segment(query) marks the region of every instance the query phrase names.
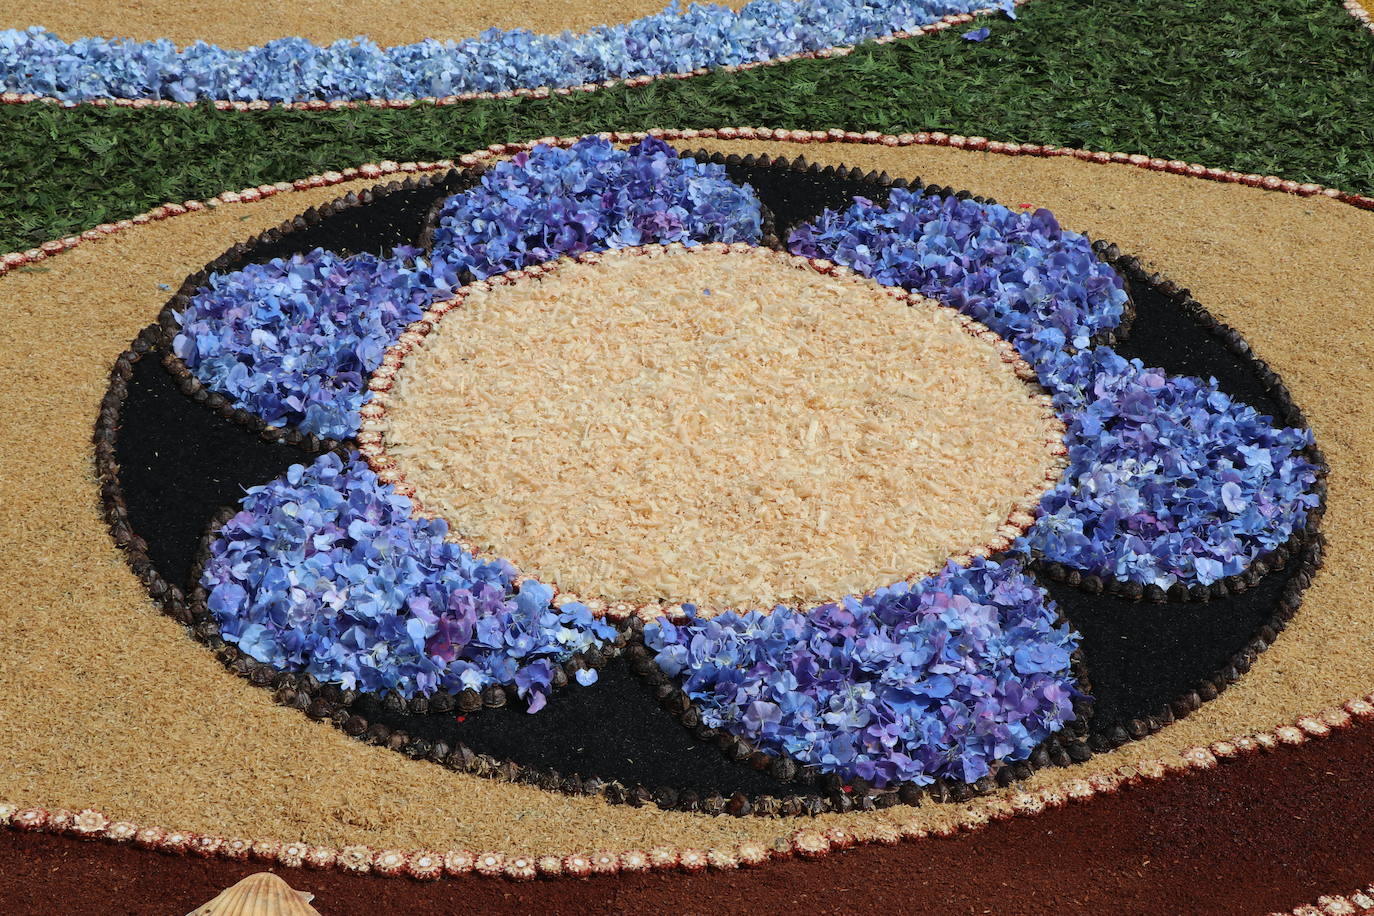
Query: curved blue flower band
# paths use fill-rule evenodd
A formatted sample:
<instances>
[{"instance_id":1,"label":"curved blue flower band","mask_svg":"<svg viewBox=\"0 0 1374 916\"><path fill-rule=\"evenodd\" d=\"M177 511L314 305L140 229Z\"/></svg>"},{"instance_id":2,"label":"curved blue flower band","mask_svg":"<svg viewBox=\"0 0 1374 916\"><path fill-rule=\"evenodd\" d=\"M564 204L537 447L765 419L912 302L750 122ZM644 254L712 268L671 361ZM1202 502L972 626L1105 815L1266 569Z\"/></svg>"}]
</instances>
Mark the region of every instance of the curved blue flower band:
<instances>
[{"instance_id":1,"label":"curved blue flower band","mask_svg":"<svg viewBox=\"0 0 1374 916\"><path fill-rule=\"evenodd\" d=\"M357 435L360 409L369 398L367 378L405 327L463 283L566 255L649 243L758 242L762 231L762 207L750 188L729 182L722 166L697 162L652 136L629 150L619 150L600 137L587 137L568 149L541 146L485 171L478 186L447 199L429 256L402 246L383 259L369 254L344 257L324 249L212 277L181 315L173 350L201 382L272 425L296 426L303 432L341 440Z\"/></svg>"},{"instance_id":2,"label":"curved blue flower band","mask_svg":"<svg viewBox=\"0 0 1374 916\"><path fill-rule=\"evenodd\" d=\"M539 35L527 30L490 30L461 42L428 40L384 49L362 38L319 46L301 38L282 38L247 50L225 49L202 41L180 50L171 42L89 38L68 43L41 27L0 30L0 90L42 95L75 102L104 98L133 99L268 101L348 100L422 98L545 87L555 88L772 60L785 56L851 45L901 31L914 31L948 15L971 12L994 4L1014 16L1012 0L898 0L877 4L861 0L752 0L737 12L725 6L693 4L683 10L675 2L663 11L625 24L599 27L581 34Z\"/></svg>"},{"instance_id":3,"label":"curved blue flower band","mask_svg":"<svg viewBox=\"0 0 1374 916\"><path fill-rule=\"evenodd\" d=\"M1240 570L1305 524L1317 471L1303 455L1310 432L1282 428L1199 379L1169 376L1090 342L1121 322L1126 297L1119 277L1093 254L1086 238L1061 229L1049 213L1017 214L995 205L894 191L885 208L863 200L797 228L788 244L794 254L827 258L955 305L1008 338L1034 366L1068 428L1069 468L1042 500L1040 518L1002 562L976 561L966 569L953 565L913 587L899 585L804 612L793 609L651 624L645 640L712 725L831 772L883 786L899 781L977 780L1000 762L1018 761L1072 718L1075 684L1070 658L1077 641L1023 565L1038 556L1139 583L1208 582ZM539 708L559 649L607 639L611 629L575 608L553 611L541 586L511 597L508 565L483 566L442 541L442 530L410 519L406 502L359 465L317 466L255 491L255 501L222 536L204 581L225 634L260 661L305 666L323 678L408 694L473 683L513 683ZM621 159L604 144L584 141L566 152L542 149L493 169L478 188L449 200L441 213L433 261L423 279L403 282L377 259L357 261L364 282L321 281L300 298L327 311L347 289L361 307L372 308L367 282L389 284L402 304L455 281L459 273L484 276L567 252L708 234L758 237L758 202L752 193L650 141ZM359 541L320 540L284 507L308 505L312 520L356 500L369 525L365 539L395 545L384 563L353 564ZM205 310L202 332L260 309L272 320L235 332L249 353L277 329L278 312L253 303L267 293L248 284L218 320ZM334 326L361 329L347 345L370 354L403 323L395 300L387 311ZM444 622L456 594L463 624ZM614 192L639 181L659 194Z\"/></svg>"},{"instance_id":4,"label":"curved blue flower band","mask_svg":"<svg viewBox=\"0 0 1374 916\"><path fill-rule=\"evenodd\" d=\"M584 604L551 607L552 588L529 580L514 589L515 569L503 561L480 562L446 538L447 522L411 518L412 504L377 476L355 453L346 459L327 452L308 467L293 465L283 477L247 491L241 510L214 537L200 584L208 590L207 604L225 639L259 661L284 670L306 672L322 681L376 693L395 691L405 696L512 684L536 713L553 687L554 666L616 637L615 628L595 618ZM591 684L596 674L590 670L579 679Z\"/></svg>"}]
</instances>

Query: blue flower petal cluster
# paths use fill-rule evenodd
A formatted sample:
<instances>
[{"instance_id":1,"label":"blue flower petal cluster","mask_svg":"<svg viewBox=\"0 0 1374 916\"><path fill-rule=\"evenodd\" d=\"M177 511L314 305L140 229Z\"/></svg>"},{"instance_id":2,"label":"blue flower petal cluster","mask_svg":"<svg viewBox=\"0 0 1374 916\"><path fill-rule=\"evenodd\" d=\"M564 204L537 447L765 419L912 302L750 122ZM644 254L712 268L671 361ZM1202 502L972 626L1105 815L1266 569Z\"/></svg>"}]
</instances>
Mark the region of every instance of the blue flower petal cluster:
<instances>
[{"instance_id":1,"label":"blue flower petal cluster","mask_svg":"<svg viewBox=\"0 0 1374 916\"><path fill-rule=\"evenodd\" d=\"M788 247L799 255L830 258L882 283L911 289L962 310L1007 338L1034 368L1066 424L1071 463L1062 481L1041 500L1039 521L1017 544L1022 551L1101 575L1144 584L1206 584L1242 571L1250 562L1280 545L1305 524L1307 510L1317 505L1315 467L1300 453L1311 441L1310 431L1276 428L1271 419L1227 397L1211 382L1146 369L1139 361L1128 362L1108 346L1090 347L1092 337L1119 325L1126 297L1120 277L1094 255L1086 238L1061 229L1047 210L1016 214L1004 207L894 189L886 207L861 198L842 214L831 211L793 231Z\"/></svg>"},{"instance_id":2,"label":"blue flower petal cluster","mask_svg":"<svg viewBox=\"0 0 1374 916\"><path fill-rule=\"evenodd\" d=\"M1219 392L1215 382L1168 375L1102 347L1076 363L1073 375L1082 392L1083 405L1068 412L1069 467L1061 481L1042 498L1038 522L1018 543L1018 549L1100 575L1167 588L1175 582L1205 585L1244 571L1253 560L1285 543L1306 522L1308 510L1317 507L1317 469L1302 452L1313 441L1309 430L1274 427L1271 419ZM1066 386L1066 400L1074 400L1075 389Z\"/></svg>"},{"instance_id":3,"label":"blue flower petal cluster","mask_svg":"<svg viewBox=\"0 0 1374 916\"><path fill-rule=\"evenodd\" d=\"M542 146L488 170L479 186L448 199L430 258L402 245L387 258L364 254L347 257L323 250L212 276L183 312L173 349L201 382L273 426L292 426L323 437L345 439L357 434L368 377L405 327L474 276L483 277L569 254L650 243L760 240L762 210L751 188L730 182L721 166L699 163L653 137L625 152L591 136L566 149Z\"/></svg>"},{"instance_id":4,"label":"blue flower petal cluster","mask_svg":"<svg viewBox=\"0 0 1374 916\"><path fill-rule=\"evenodd\" d=\"M250 49L226 49L200 41L180 50L170 41L86 38L67 43L42 27L0 30L0 91L30 92L76 102L100 98L257 101L360 100L375 98L418 98L541 87L568 87L626 77L679 72L764 61L788 55L854 44L899 31L913 31L946 15L970 12L986 5L985 0L753 0L737 11L720 5L692 4L684 10L675 2L663 11L628 23L595 28L580 34L540 35L523 29L486 31L462 42L429 40L384 49L361 37L320 46L298 37L281 38Z\"/></svg>"},{"instance_id":5,"label":"blue flower petal cluster","mask_svg":"<svg viewBox=\"0 0 1374 916\"><path fill-rule=\"evenodd\" d=\"M360 409L367 398L366 383L371 372L380 366L384 353L409 323L418 320L431 302L450 296L457 277L403 248L387 259L368 254L346 257L320 248L309 253L249 266L229 274L214 274L179 317L182 328L174 339L173 350L204 385L230 397L235 404L274 426L295 426L307 433L341 440L357 433Z\"/></svg>"},{"instance_id":6,"label":"blue flower petal cluster","mask_svg":"<svg viewBox=\"0 0 1374 916\"><path fill-rule=\"evenodd\" d=\"M471 271L477 278L590 250L625 248L654 243L759 242L762 230L762 208L751 188L730 182L723 166L682 157L665 142L652 136L628 150L619 150L602 137L590 136L565 149L541 146L494 166L483 175L480 186L450 198L441 210L434 238L434 252L452 268Z\"/></svg>"},{"instance_id":7,"label":"blue flower petal cluster","mask_svg":"<svg viewBox=\"0 0 1374 916\"><path fill-rule=\"evenodd\" d=\"M201 581L223 638L259 661L284 670L310 673L321 681L372 692L398 691L403 696L513 684L535 713L550 694L555 666L581 651L614 639L616 631L580 604L552 607L552 589L531 580L513 588L514 569L504 561L479 561L448 540L445 521L411 518L412 503L383 483L359 457L325 453L310 466L292 466L283 477L247 491L241 510L215 536Z\"/></svg>"},{"instance_id":8,"label":"blue flower petal cluster","mask_svg":"<svg viewBox=\"0 0 1374 916\"><path fill-rule=\"evenodd\" d=\"M995 762L1025 760L1036 745L1074 718L1073 701L1077 695L1070 657L1078 642L1067 626L1056 624L1053 604L1016 561L997 563L978 559L967 568L953 564L911 587L903 582L858 600L852 597L805 612L779 607L770 614L729 612L708 620L693 616L678 625L662 619L645 627L644 638L664 673L679 679L708 724L848 779L860 777L879 787L903 781L928 784L938 777L971 783L987 775Z\"/></svg>"},{"instance_id":9,"label":"blue flower petal cluster","mask_svg":"<svg viewBox=\"0 0 1374 916\"><path fill-rule=\"evenodd\" d=\"M829 211L792 231L787 247L795 254L830 259L885 284L904 287L954 307L987 325L1014 345L1043 375L1077 349L1086 348L1096 334L1119 326L1127 299L1122 279L1093 253L1087 237L1062 229L1048 209L1019 214L1001 205L930 195L894 187L885 207L860 197L844 212Z\"/></svg>"}]
</instances>

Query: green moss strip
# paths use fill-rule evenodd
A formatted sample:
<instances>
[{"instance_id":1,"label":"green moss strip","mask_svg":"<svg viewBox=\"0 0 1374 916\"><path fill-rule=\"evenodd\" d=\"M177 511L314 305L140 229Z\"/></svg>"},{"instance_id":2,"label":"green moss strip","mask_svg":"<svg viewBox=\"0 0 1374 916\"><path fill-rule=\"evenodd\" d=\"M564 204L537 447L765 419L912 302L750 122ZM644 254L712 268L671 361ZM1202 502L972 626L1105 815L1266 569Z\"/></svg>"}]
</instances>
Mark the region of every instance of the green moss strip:
<instances>
[{"instance_id":1,"label":"green moss strip","mask_svg":"<svg viewBox=\"0 0 1374 916\"><path fill-rule=\"evenodd\" d=\"M991 19L988 40L970 43L955 30L895 44L863 47L850 56L545 100L494 101L404 110L218 112L206 105L192 110L64 109L46 105L0 106L0 251L19 249L102 222L128 217L168 200L181 200L385 158L401 161L441 158L495 142L605 130L745 125L885 131L939 130L1006 140L1140 153L1324 184L1363 193L1374 190L1374 44L1334 0L1040 0L1021 9L1019 20Z\"/></svg>"}]
</instances>

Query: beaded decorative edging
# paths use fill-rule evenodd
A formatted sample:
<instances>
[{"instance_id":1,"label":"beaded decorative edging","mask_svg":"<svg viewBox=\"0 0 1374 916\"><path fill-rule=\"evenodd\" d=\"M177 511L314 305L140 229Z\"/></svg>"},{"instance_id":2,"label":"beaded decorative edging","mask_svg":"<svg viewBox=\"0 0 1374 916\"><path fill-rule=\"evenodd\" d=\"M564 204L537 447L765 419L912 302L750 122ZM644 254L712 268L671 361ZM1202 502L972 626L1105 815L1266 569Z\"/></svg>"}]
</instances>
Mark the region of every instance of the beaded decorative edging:
<instances>
[{"instance_id":1,"label":"beaded decorative edging","mask_svg":"<svg viewBox=\"0 0 1374 916\"><path fill-rule=\"evenodd\" d=\"M474 873L525 880L538 876L581 875L624 871L729 869L797 855L813 859L861 840L844 828L799 830L770 844L748 843L717 850L655 848L651 850L535 856L457 851L440 855L426 851L402 852L359 846L336 848L270 840L225 839L115 821L97 810L55 811L0 802L0 821L12 828L137 843L151 849L241 859L252 857L293 867L335 868L367 874L378 861L377 874L406 874L425 879ZM1071 157L1100 164L1119 164L1306 196L1324 196L1365 210L1374 210L1374 198L1311 184L1143 156L1014 143L939 133L884 135L877 132L810 131L764 128L662 130L603 134L614 142L637 142L650 134L668 140L713 139L757 139L808 143L851 142L891 146L934 145L1012 155ZM1180 754L1065 783L1065 788L1020 792L965 814L959 824L934 831L935 836L975 830L992 820L1001 820L1155 780L1190 769L1205 769L1238 755L1272 750L1283 744L1296 745L1350 725L1354 719L1374 720L1374 693L1298 719L1296 724L1184 751ZM498 144L453 160L399 164L389 160L296 180L226 192L210 200L163 204L137 216L0 257L0 275L136 226L227 204L256 201L285 191L315 189L348 181L471 166L528 149L541 142L568 145L581 138L542 138L518 144ZM127 387L133 360L156 345L162 328L149 326L116 361L111 387L101 405L102 417L118 415L117 386ZM179 589L166 583L146 564L142 572L132 558L138 550L126 515L109 519L116 544L130 553L131 564L155 597L183 599ZM889 844L932 834L913 820L903 825L869 825L862 841ZM113 461L113 440L105 447L96 439L96 462Z\"/></svg>"},{"instance_id":2,"label":"beaded decorative edging","mask_svg":"<svg viewBox=\"0 0 1374 916\"><path fill-rule=\"evenodd\" d=\"M1349 14L1362 24L1374 36L1374 15L1367 9L1362 4L1361 0L1343 0L1343 6Z\"/></svg>"},{"instance_id":3,"label":"beaded decorative edging","mask_svg":"<svg viewBox=\"0 0 1374 916\"><path fill-rule=\"evenodd\" d=\"M1140 168L1312 197L1322 196L1366 210L1374 210L1374 198L1312 183L1308 183L1141 155L989 140L985 137L921 131L894 135L870 131L861 133L836 129L821 131L742 127L695 129L655 129L637 132L606 132L599 134L616 143L635 143L651 135L670 141L702 139L757 140L804 143L846 142L894 147L917 146L942 146L1015 156L1022 155L1047 158L1067 157L1100 164L1127 164ZM377 179L396 174L414 175L462 166L467 168L530 149L540 143L568 146L582 138L543 137L536 140L510 144L497 144L453 159L400 163L390 160L326 172L296 181L246 187L238 191L226 191L211 199L164 203L132 218L102 224L76 235L51 240L33 248L0 255L0 274L32 264L87 242L168 217L229 204L252 202L288 191L326 187L358 179Z\"/></svg>"},{"instance_id":4,"label":"beaded decorative edging","mask_svg":"<svg viewBox=\"0 0 1374 916\"><path fill-rule=\"evenodd\" d=\"M1210 769L1231 760L1323 738L1357 720L1374 721L1373 693L1267 731L1184 750L1174 756L1121 766L1112 772L1068 781L1063 787L1016 793L980 809L967 809L958 822L930 831L915 822L871 826L871 836L861 838L843 827L799 829L768 844L753 842L709 849L657 847L647 850L577 852L561 856L463 850L402 850L355 845L335 847L267 838L222 837L118 821L93 808L74 811L0 802L0 824L13 829L135 845L162 853L258 861L296 868L303 867L424 880L472 875L520 880L659 871L726 871L794 857L812 859L864 842L893 845L904 840L950 836L979 829L990 822L1024 816L1132 788L1191 770ZM1356 898L1331 898L1337 910L1317 908L1316 913L1340 912L1341 900L1355 905ZM1293 913L1305 916L1313 911L1300 908ZM1374 887L1357 895L1374 894Z\"/></svg>"},{"instance_id":5,"label":"beaded decorative edging","mask_svg":"<svg viewBox=\"0 0 1374 916\"><path fill-rule=\"evenodd\" d=\"M602 261L603 253L589 252L570 259L560 259L494 276L459 289L454 297L431 307L419 320L410 325L384 354L381 366L372 373L368 386L375 397L359 411L363 421L357 439L360 453L384 483L392 484L396 492L411 499L416 514L432 515L394 458L387 452L384 436L392 388L407 358L435 330L445 315L461 307L470 290L483 292L557 272L562 265L571 263L594 265ZM1034 370L1011 345L983 324L960 314L957 320L970 335L992 345L1014 373L1032 392L1053 435L1045 444L1052 459L1045 479L1051 483L1058 480L1067 463L1063 424L1054 411L1050 399L1039 386ZM647 622L663 616L679 621L687 615L680 604L615 602L596 596L581 596L552 583L545 583L555 590L554 605L580 601L598 614L620 622L634 615ZM993 540L951 557L964 566L976 557L1005 550L1034 523L1033 513L1043 490L1024 494L1012 507ZM836 279L863 281L860 276L847 268L824 259L810 259L767 248L772 251L781 264ZM863 283L908 306L939 305L926 297L868 280ZM741 254L763 247L744 243L707 243L694 250L719 254ZM460 548L480 559L490 558L458 534ZM618 249L619 253L639 257L651 252L650 246ZM913 584L939 570L916 570L903 581ZM680 242L665 246L671 250L684 250ZM527 577L516 578L517 585Z\"/></svg>"},{"instance_id":6,"label":"beaded decorative edging","mask_svg":"<svg viewBox=\"0 0 1374 916\"><path fill-rule=\"evenodd\" d=\"M322 100L274 103L265 100L245 101L210 100L217 110L249 111L276 108L313 111L355 109L363 107L401 109L422 105L447 106L478 100L524 98L536 99L592 92L605 88L643 86L661 80L683 80L717 71L738 72L790 63L797 60L845 57L864 44L885 44L939 32L969 23L980 17L1003 12L1001 8L988 7L965 13L952 14L914 30L901 30L854 45L845 45L786 55L766 60L732 64L714 68L702 67L690 71L619 78L567 87L543 87L478 92L413 99L371 99L366 101ZM32 93L0 92L0 104L48 103L67 108L89 105L97 107L158 108L195 108L201 101L181 102L165 99L140 99L106 98L77 102ZM1013 0L1015 6L1022 6L1032 0Z\"/></svg>"}]
</instances>

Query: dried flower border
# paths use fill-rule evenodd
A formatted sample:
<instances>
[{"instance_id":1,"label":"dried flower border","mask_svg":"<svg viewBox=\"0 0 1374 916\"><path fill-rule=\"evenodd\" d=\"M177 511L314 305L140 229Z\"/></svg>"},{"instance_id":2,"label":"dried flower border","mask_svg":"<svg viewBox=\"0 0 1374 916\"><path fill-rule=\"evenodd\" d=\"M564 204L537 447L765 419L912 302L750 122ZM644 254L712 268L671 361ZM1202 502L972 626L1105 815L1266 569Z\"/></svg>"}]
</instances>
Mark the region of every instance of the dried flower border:
<instances>
[{"instance_id":1,"label":"dried flower border","mask_svg":"<svg viewBox=\"0 0 1374 916\"><path fill-rule=\"evenodd\" d=\"M1354 891L1347 895L1323 895L1317 898L1314 904L1301 905L1286 913L1273 912L1268 916L1354 916L1374 912L1374 883L1364 888Z\"/></svg>"},{"instance_id":2,"label":"dried flower border","mask_svg":"<svg viewBox=\"0 0 1374 916\"><path fill-rule=\"evenodd\" d=\"M1324 895L1318 898L1314 904L1302 905L1287 913L1274 913L1270 916L1350 916L1374 912L1374 884L1364 889L1355 891L1348 895Z\"/></svg>"},{"instance_id":3,"label":"dried flower border","mask_svg":"<svg viewBox=\"0 0 1374 916\"><path fill-rule=\"evenodd\" d=\"M1190 713L1239 678L1274 639L1301 603L1301 595L1321 561L1316 513L1293 550L1302 552L1302 567L1286 586L1278 607L1256 637L1220 673L1152 715L1134 719L1088 741L1085 709L1067 730L1045 739L1028 760L998 768L997 774L971 785L941 781L924 788L904 783L876 793L865 783L855 783L847 794L843 781L781 755L760 751L745 739L702 725L699 710L656 667L640 640L641 617L629 615L630 639L617 641L629 651L632 669L648 682L658 700L702 741L713 743L730 759L771 771L775 778L821 788L825 795L754 796L736 792L729 800L715 792L706 795L688 790L626 786L594 777L560 777L553 772L477 754L460 743L455 749L442 742L431 743L348 712L359 694L259 665L222 641L204 606L204 592L197 588L186 620L174 590L162 599L171 605L167 613L187 624L200 620L198 636L209 642L226 665L258 686L275 688L277 702L293 706L320 720L328 718L353 737L474 774L530 784L571 794L600 794L611 802L722 815L791 816L883 808L899 803L917 805L924 796L939 802L962 801L1030 776L1038 768L1085 762L1093 754L1145 736ZM1251 362L1288 417L1305 422L1278 378L1252 355L1239 334L1214 320L1188 293L1157 274L1146 276L1138 261L1099 241L1094 250L1122 273L1134 272L1133 282L1156 287L1228 346L1234 354ZM392 692L382 700L389 712L419 714L502 706L509 696L497 688L409 701ZM710 155L698 157L722 162L814 172L819 166L767 157ZM860 173L857 179L884 186L907 186L905 180ZM209 527L198 560L203 564L213 533L233 511L228 509ZM163 311L163 348L174 332L171 306ZM271 242L297 227L294 220L264 235ZM1079 682L1089 684L1080 652L1073 659ZM352 195L334 203L342 210L367 201ZM925 189L927 194L971 196L938 186ZM233 262L249 249L237 245L221 258ZM511 272L506 281L532 273L527 269ZM1313 463L1324 466L1319 452L1312 448ZM464 173L455 180L471 183L474 173ZM573 671L588 660L573 660Z\"/></svg>"},{"instance_id":4,"label":"dried flower border","mask_svg":"<svg viewBox=\"0 0 1374 916\"><path fill-rule=\"evenodd\" d=\"M843 828L799 830L768 845L753 842L712 850L670 848L538 856L485 853L376 850L366 846L326 847L268 839L255 841L206 836L118 821L90 808L76 813L0 802L0 823L17 829L128 842L179 855L191 850L203 855L245 859L251 856L290 867L338 868L355 873L376 873L429 879L475 873L514 880L623 871L730 869L797 855L813 859L860 842L891 844L931 834L913 820L901 826L868 825L862 838ZM746 127L684 130L656 128L647 132L602 134L614 142L637 142L650 135L673 141L697 139L749 139L817 143L868 143L895 147L917 145L947 146L1015 156L1070 157L1100 164L1119 164L1306 196L1323 196L1361 209L1374 210L1374 198L1312 184L1140 155L1006 142L934 132L885 135L877 132L815 131ZM991 804L991 811L969 810L956 826L936 831L935 836L975 830L992 820L1003 820L1148 782L1191 769L1205 769L1237 756L1323 737L1358 720L1374 720L1373 692L1268 731L1189 749L1167 758L1119 767L1113 772L1067 783L1064 791L1051 788L1019 793ZM221 205L251 202L286 191L315 189L361 178L376 179L398 173L411 175L454 168L455 160L402 163L387 160L295 180L225 192L215 198L163 204L135 217L0 256L0 275L136 226ZM118 411L117 382L126 386L134 360L154 346L162 331L155 325L146 329L116 361L111 387L101 404L101 417ZM569 145L582 138L546 138L514 144L499 144L459 157L456 164L469 167L545 143ZM134 561L141 552L146 565L146 545L133 544L126 514L109 519L116 542ZM102 459L102 443L96 439L97 468L114 459L112 447ZM185 599L153 572L164 596ZM140 576L152 591L149 563ZM1320 550L1320 539L1307 550Z\"/></svg>"},{"instance_id":5,"label":"dried flower border","mask_svg":"<svg viewBox=\"0 0 1374 916\"><path fill-rule=\"evenodd\" d=\"M1343 6L1349 14L1362 24L1374 36L1374 15L1367 9L1362 4L1361 0L1343 0Z\"/></svg>"},{"instance_id":6,"label":"dried flower border","mask_svg":"<svg viewBox=\"0 0 1374 916\"><path fill-rule=\"evenodd\" d=\"M462 306L470 291L484 292L554 273L567 264L597 265L604 256L599 252L588 252L577 256L514 270L457 289L455 297L432 306L389 347L367 384L374 398L359 411L362 419L357 440L360 452L382 482L392 484L396 492L411 499L416 514L433 517L402 468L386 449L385 434L393 386L408 357L439 325L444 316ZM1007 341L979 322L960 314L956 320L970 335L991 345L1027 388L1040 407L1050 436L1043 443L1052 459L1045 478L1051 483L1058 480L1066 466L1065 428L1037 380L1034 370ZM847 282L857 282L912 307L939 305L923 296L870 281L851 270L824 259L808 259L779 250L742 243L706 243L692 250L719 255L740 254L760 249L771 252L771 257L790 267ZM647 623L662 615L679 622L687 616L681 605L653 601L641 603L610 601L600 596L582 596L552 583L544 583L555 590L554 606L580 601L597 614L618 622L636 616ZM1034 523L1034 514L1042 489L1020 496L993 539L951 557L965 567L973 558L1005 550ZM461 533L453 532L461 548L479 559L496 559L465 539ZM659 245L619 249L617 253L634 257L650 255ZM902 580L913 585L939 569L915 571ZM513 581L516 586L533 577L521 574ZM686 250L682 243L670 243L668 250Z\"/></svg>"},{"instance_id":7,"label":"dried flower border","mask_svg":"<svg viewBox=\"0 0 1374 916\"><path fill-rule=\"evenodd\" d=\"M276 103L260 100L250 102L222 100L210 101L217 110L249 111L276 108L313 111L355 109L364 107L402 109L423 105L448 106L476 100L523 98L543 98L593 92L604 88L644 86L659 80L683 80L717 71L738 72L790 63L797 60L834 58L850 55L858 45L834 47L716 68L702 67L691 71L610 79L602 82L555 88L547 86L413 99L371 99L367 101L313 101ZM96 99L84 102L74 102L32 93L0 92L0 104L46 103L68 108L90 105L97 107L160 108L195 108L201 102L180 102L163 99ZM998 14L1002 9L989 7L966 13L952 14L912 31L901 30L861 44L885 44L940 32L969 23L980 17ZM1023 6L1032 0L1014 0L1015 7Z\"/></svg>"}]
</instances>

